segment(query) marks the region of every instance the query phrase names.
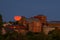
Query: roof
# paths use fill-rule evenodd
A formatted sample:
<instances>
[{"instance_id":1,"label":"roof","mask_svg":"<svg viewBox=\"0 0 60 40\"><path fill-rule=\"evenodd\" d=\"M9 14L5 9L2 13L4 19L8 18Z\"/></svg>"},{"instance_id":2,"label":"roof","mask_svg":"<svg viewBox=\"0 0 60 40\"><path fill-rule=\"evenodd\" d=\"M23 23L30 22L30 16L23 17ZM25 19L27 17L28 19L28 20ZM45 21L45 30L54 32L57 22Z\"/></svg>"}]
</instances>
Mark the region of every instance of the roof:
<instances>
[{"instance_id":1,"label":"roof","mask_svg":"<svg viewBox=\"0 0 60 40\"><path fill-rule=\"evenodd\" d=\"M41 14L39 15L36 16L46 16Z\"/></svg>"},{"instance_id":2,"label":"roof","mask_svg":"<svg viewBox=\"0 0 60 40\"><path fill-rule=\"evenodd\" d=\"M14 28L19 29L24 29L28 27L16 25L10 25L12 26L8 26L7 28L14 29Z\"/></svg>"},{"instance_id":3,"label":"roof","mask_svg":"<svg viewBox=\"0 0 60 40\"><path fill-rule=\"evenodd\" d=\"M41 21L39 19L35 18L31 18L27 19L28 22L37 21Z\"/></svg>"},{"instance_id":4,"label":"roof","mask_svg":"<svg viewBox=\"0 0 60 40\"><path fill-rule=\"evenodd\" d=\"M60 21L50 21L47 23L60 23Z\"/></svg>"}]
</instances>

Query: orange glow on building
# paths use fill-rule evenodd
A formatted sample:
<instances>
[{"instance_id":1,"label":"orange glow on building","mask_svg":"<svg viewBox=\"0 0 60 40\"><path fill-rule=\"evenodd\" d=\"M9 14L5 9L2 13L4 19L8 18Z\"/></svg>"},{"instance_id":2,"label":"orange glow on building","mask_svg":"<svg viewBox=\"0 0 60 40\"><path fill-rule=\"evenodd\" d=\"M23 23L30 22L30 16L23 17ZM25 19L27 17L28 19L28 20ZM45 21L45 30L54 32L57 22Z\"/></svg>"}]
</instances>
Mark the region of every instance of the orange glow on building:
<instances>
[{"instance_id":1,"label":"orange glow on building","mask_svg":"<svg viewBox=\"0 0 60 40\"><path fill-rule=\"evenodd\" d=\"M20 16L14 16L14 20L16 21L20 21L22 17Z\"/></svg>"}]
</instances>

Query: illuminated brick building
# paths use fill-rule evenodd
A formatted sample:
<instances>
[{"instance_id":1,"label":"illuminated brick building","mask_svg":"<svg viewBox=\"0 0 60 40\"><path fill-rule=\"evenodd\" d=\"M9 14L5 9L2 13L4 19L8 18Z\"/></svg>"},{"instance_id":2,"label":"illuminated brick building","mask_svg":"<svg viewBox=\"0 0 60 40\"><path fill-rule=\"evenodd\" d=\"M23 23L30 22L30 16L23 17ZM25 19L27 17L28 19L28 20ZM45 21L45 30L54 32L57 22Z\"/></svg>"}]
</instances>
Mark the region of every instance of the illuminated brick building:
<instances>
[{"instance_id":1,"label":"illuminated brick building","mask_svg":"<svg viewBox=\"0 0 60 40\"><path fill-rule=\"evenodd\" d=\"M47 17L43 15L36 15L38 16L34 16L30 18L25 19L27 18L23 16L22 17L22 18L19 22L18 20L19 28L15 27L18 29L20 28L20 30L19 31L23 33L26 32L30 31L33 32L38 33L42 31L46 33L44 34L48 34L48 32L54 30L56 26L57 27L60 28L60 21L47 21ZM19 27L23 26L21 27L25 26L25 28L23 28L23 29ZM19 25L22 24L24 25Z\"/></svg>"},{"instance_id":2,"label":"illuminated brick building","mask_svg":"<svg viewBox=\"0 0 60 40\"><path fill-rule=\"evenodd\" d=\"M34 20L30 23L29 24L29 31L34 32L41 32L41 27L42 25L40 21L38 20Z\"/></svg>"},{"instance_id":3,"label":"illuminated brick building","mask_svg":"<svg viewBox=\"0 0 60 40\"><path fill-rule=\"evenodd\" d=\"M33 20L33 22L31 22L29 27L29 31L36 32L41 32L42 31L46 33L44 34L48 34L48 32L54 30L56 26L57 27L60 28L60 22L58 21L49 21L48 23L46 16L42 15L38 15L31 18L35 18L39 20L35 21L37 20Z\"/></svg>"},{"instance_id":4,"label":"illuminated brick building","mask_svg":"<svg viewBox=\"0 0 60 40\"><path fill-rule=\"evenodd\" d=\"M32 19L33 19L31 23L29 23L29 31L35 32L39 32L43 31L43 26L46 25L46 16L42 15L38 15L31 18Z\"/></svg>"},{"instance_id":5,"label":"illuminated brick building","mask_svg":"<svg viewBox=\"0 0 60 40\"><path fill-rule=\"evenodd\" d=\"M46 23L47 19L46 16L42 15L38 15L33 17L39 19L42 23Z\"/></svg>"}]
</instances>

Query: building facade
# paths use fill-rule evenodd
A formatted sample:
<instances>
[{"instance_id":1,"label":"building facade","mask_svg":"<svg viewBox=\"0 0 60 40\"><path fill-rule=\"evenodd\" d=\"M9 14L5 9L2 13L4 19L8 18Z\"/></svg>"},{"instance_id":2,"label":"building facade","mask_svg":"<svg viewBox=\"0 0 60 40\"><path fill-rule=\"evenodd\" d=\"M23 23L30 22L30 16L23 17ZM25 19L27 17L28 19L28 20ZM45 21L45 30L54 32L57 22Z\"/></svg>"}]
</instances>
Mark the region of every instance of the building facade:
<instances>
[{"instance_id":1,"label":"building facade","mask_svg":"<svg viewBox=\"0 0 60 40\"><path fill-rule=\"evenodd\" d=\"M57 27L60 28L60 21L47 21L47 17L43 15L38 15L30 18L29 17L27 21L25 17L21 17L23 18L19 21L18 22L19 26L18 30L20 27L20 30L19 31L23 33L26 32L30 31L36 33L42 32L42 31L46 34L48 34L48 32L54 30L56 26ZM22 26L26 27L22 29L21 26L24 27ZM4 26L5 26L5 25L4 24Z\"/></svg>"}]
</instances>

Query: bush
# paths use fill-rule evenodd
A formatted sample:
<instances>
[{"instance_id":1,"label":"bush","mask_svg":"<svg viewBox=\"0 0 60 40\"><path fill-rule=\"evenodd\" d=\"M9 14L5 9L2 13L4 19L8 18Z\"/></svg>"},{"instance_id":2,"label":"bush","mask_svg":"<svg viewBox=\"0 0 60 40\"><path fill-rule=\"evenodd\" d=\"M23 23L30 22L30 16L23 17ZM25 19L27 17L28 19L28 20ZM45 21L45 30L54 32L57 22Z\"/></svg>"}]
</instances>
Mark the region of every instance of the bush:
<instances>
[{"instance_id":1,"label":"bush","mask_svg":"<svg viewBox=\"0 0 60 40\"><path fill-rule=\"evenodd\" d=\"M52 30L54 31L50 31L48 35L48 40L60 40L60 31L58 30Z\"/></svg>"}]
</instances>

